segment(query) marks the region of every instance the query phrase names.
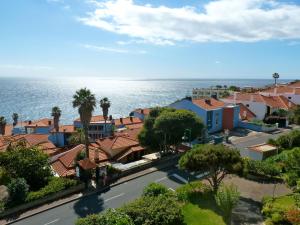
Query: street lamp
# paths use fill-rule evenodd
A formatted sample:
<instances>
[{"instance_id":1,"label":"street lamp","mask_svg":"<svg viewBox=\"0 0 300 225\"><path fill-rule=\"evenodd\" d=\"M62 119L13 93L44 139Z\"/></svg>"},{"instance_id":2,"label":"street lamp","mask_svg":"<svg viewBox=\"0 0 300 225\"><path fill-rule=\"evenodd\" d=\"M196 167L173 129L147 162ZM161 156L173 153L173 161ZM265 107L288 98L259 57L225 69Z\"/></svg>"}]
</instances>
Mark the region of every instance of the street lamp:
<instances>
[{"instance_id":1,"label":"street lamp","mask_svg":"<svg viewBox=\"0 0 300 225\"><path fill-rule=\"evenodd\" d=\"M191 140L191 136L192 132L191 129L187 129L189 128L185 129L184 134L184 136L182 138L183 141L188 141L190 146L191 147L192 147Z\"/></svg>"},{"instance_id":2,"label":"street lamp","mask_svg":"<svg viewBox=\"0 0 300 225\"><path fill-rule=\"evenodd\" d=\"M272 75L275 80L275 85L277 85L277 79L279 79L279 77L280 77L278 73L275 73Z\"/></svg>"}]
</instances>

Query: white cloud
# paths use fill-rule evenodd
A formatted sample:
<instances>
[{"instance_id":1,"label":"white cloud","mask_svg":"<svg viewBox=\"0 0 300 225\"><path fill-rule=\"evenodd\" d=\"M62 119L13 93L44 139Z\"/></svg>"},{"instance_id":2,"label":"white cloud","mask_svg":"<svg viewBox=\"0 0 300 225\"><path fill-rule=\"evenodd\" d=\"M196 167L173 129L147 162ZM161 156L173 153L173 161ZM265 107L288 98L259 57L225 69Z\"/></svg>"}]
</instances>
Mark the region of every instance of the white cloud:
<instances>
[{"instance_id":1,"label":"white cloud","mask_svg":"<svg viewBox=\"0 0 300 225\"><path fill-rule=\"evenodd\" d=\"M179 41L204 42L228 42L232 41L247 42L252 42L275 39L282 40L300 38L300 5L293 3L285 3L274 0L218 0L212 1L206 4L203 11L199 13L199 9L188 6L184 6L179 8L172 8L164 6L155 7L148 4L142 5L138 5L132 0L108 0L103 2L99 2L92 0L94 11L89 13L86 17L78 19L84 24L115 33L129 36L136 42L151 43L162 45L172 45Z\"/></svg>"},{"instance_id":2,"label":"white cloud","mask_svg":"<svg viewBox=\"0 0 300 225\"><path fill-rule=\"evenodd\" d=\"M29 65L13 64L3 64L1 65L0 63L0 68L4 69L21 70L30 70L34 71L45 70L52 70L53 68L54 67L47 66L33 65Z\"/></svg>"},{"instance_id":3,"label":"white cloud","mask_svg":"<svg viewBox=\"0 0 300 225\"><path fill-rule=\"evenodd\" d=\"M216 62L215 60L215 64L220 64L221 62L217 60Z\"/></svg>"},{"instance_id":4,"label":"white cloud","mask_svg":"<svg viewBox=\"0 0 300 225\"><path fill-rule=\"evenodd\" d=\"M101 52L110 52L114 53L129 54L146 54L147 52L143 50L133 51L128 50L126 49L112 48L103 46L99 46L87 44L83 44L85 45L82 45L82 47L96 51Z\"/></svg>"}]
</instances>

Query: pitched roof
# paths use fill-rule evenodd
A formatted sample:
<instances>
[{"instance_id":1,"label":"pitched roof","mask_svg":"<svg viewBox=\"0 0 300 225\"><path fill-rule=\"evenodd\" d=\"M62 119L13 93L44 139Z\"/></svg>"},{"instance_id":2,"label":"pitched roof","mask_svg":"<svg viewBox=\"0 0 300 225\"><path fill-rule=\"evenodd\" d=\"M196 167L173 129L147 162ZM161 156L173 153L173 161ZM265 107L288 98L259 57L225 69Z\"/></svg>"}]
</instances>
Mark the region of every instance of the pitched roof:
<instances>
[{"instance_id":1,"label":"pitched roof","mask_svg":"<svg viewBox=\"0 0 300 225\"><path fill-rule=\"evenodd\" d=\"M74 125L63 125L59 126L59 131L57 132L66 133L72 133L76 132L76 127L75 129ZM54 128L50 131L54 133L55 132L56 132L55 128Z\"/></svg>"},{"instance_id":2,"label":"pitched roof","mask_svg":"<svg viewBox=\"0 0 300 225\"><path fill-rule=\"evenodd\" d=\"M94 115L96 116L92 116L91 119L90 123L104 123L105 121L104 116L102 115ZM76 122L80 122L81 121L80 118L75 119ZM111 122L108 118L106 122L109 123Z\"/></svg>"},{"instance_id":3,"label":"pitched roof","mask_svg":"<svg viewBox=\"0 0 300 225\"><path fill-rule=\"evenodd\" d=\"M151 108L139 108L137 109L136 109L133 111L144 115L149 115L151 110Z\"/></svg>"},{"instance_id":4,"label":"pitched roof","mask_svg":"<svg viewBox=\"0 0 300 225\"><path fill-rule=\"evenodd\" d=\"M141 124L144 122L140 119L136 117L125 117L127 118L123 118L115 119L114 121L116 126L125 125Z\"/></svg>"},{"instance_id":5,"label":"pitched roof","mask_svg":"<svg viewBox=\"0 0 300 225\"><path fill-rule=\"evenodd\" d=\"M41 119L33 121L26 121L25 127L48 127L52 125L53 125L53 119L46 118L42 118L44 119Z\"/></svg>"},{"instance_id":6,"label":"pitched roof","mask_svg":"<svg viewBox=\"0 0 300 225\"><path fill-rule=\"evenodd\" d=\"M129 135L116 135L114 136L96 140L96 143L104 150L112 150L117 149L126 148L140 144L137 141L130 138Z\"/></svg>"},{"instance_id":7,"label":"pitched roof","mask_svg":"<svg viewBox=\"0 0 300 225\"><path fill-rule=\"evenodd\" d=\"M132 124L126 125L126 128L131 130L134 129L139 129L139 130L143 127L143 123L140 123L136 124Z\"/></svg>"},{"instance_id":8,"label":"pitched roof","mask_svg":"<svg viewBox=\"0 0 300 225\"><path fill-rule=\"evenodd\" d=\"M260 144L248 147L248 149L258 152L264 152L273 151L277 150L277 147L273 145L269 144L268 144L262 143L264 144Z\"/></svg>"},{"instance_id":9,"label":"pitched roof","mask_svg":"<svg viewBox=\"0 0 300 225\"><path fill-rule=\"evenodd\" d=\"M290 101L284 96L265 96L261 94L255 93L236 93L236 102L239 103L246 101L253 102L260 102L265 104L273 108L279 108L288 110L289 109L295 106L295 104ZM233 101L234 100L234 96L230 96L226 99Z\"/></svg>"},{"instance_id":10,"label":"pitched roof","mask_svg":"<svg viewBox=\"0 0 300 225\"><path fill-rule=\"evenodd\" d=\"M250 109L249 109L243 104L241 103L237 104L240 106L240 118L243 120L251 120L257 117L256 116Z\"/></svg>"},{"instance_id":11,"label":"pitched roof","mask_svg":"<svg viewBox=\"0 0 300 225\"><path fill-rule=\"evenodd\" d=\"M140 146L132 146L134 147L130 147L127 151L122 152L115 157L117 161L119 161L126 157L127 156L135 152L143 151L146 149Z\"/></svg>"},{"instance_id":12,"label":"pitched roof","mask_svg":"<svg viewBox=\"0 0 300 225\"><path fill-rule=\"evenodd\" d=\"M83 169L86 170L93 169L97 167L97 165L89 159L87 158L84 159L79 161L78 162L79 166Z\"/></svg>"},{"instance_id":13,"label":"pitched roof","mask_svg":"<svg viewBox=\"0 0 300 225\"><path fill-rule=\"evenodd\" d=\"M203 109L208 110L212 110L224 107L225 105L225 103L221 101L217 100L213 98L209 98L211 99L198 99L192 100L193 104L197 105L198 106Z\"/></svg>"}]
</instances>

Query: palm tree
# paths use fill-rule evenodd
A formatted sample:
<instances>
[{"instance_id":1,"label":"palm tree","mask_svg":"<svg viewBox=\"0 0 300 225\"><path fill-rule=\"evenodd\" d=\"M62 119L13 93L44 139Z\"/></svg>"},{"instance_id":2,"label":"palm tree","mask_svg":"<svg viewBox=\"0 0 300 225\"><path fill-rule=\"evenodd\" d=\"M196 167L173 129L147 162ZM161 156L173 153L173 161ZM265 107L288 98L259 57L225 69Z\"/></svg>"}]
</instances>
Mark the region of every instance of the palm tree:
<instances>
[{"instance_id":1,"label":"palm tree","mask_svg":"<svg viewBox=\"0 0 300 225\"><path fill-rule=\"evenodd\" d=\"M279 77L280 77L278 73L275 73L272 75L275 80L275 85L277 85L277 79L279 79Z\"/></svg>"},{"instance_id":2,"label":"palm tree","mask_svg":"<svg viewBox=\"0 0 300 225\"><path fill-rule=\"evenodd\" d=\"M89 143L88 130L94 108L96 107L96 100L94 94L92 94L90 90L89 90L85 88L83 89L77 90L74 96L73 97L73 106L74 108L78 108L78 111L80 116L80 120L82 124L84 132L85 140L86 157L89 158Z\"/></svg>"},{"instance_id":3,"label":"palm tree","mask_svg":"<svg viewBox=\"0 0 300 225\"><path fill-rule=\"evenodd\" d=\"M53 107L52 110L51 115L53 118L55 131L58 132L59 130L59 120L61 116L61 109L57 106Z\"/></svg>"},{"instance_id":4,"label":"palm tree","mask_svg":"<svg viewBox=\"0 0 300 225\"><path fill-rule=\"evenodd\" d=\"M106 134L106 123L108 116L108 112L111 105L111 104L108 98L106 97L104 97L104 98L100 100L100 106L102 109L103 115L105 122L104 134Z\"/></svg>"},{"instance_id":5,"label":"palm tree","mask_svg":"<svg viewBox=\"0 0 300 225\"><path fill-rule=\"evenodd\" d=\"M17 113L13 113L12 116L13 122L13 126L16 126L18 122L19 115Z\"/></svg>"},{"instance_id":6,"label":"palm tree","mask_svg":"<svg viewBox=\"0 0 300 225\"><path fill-rule=\"evenodd\" d=\"M5 134L6 120L3 116L0 116L0 135L4 135Z\"/></svg>"}]
</instances>

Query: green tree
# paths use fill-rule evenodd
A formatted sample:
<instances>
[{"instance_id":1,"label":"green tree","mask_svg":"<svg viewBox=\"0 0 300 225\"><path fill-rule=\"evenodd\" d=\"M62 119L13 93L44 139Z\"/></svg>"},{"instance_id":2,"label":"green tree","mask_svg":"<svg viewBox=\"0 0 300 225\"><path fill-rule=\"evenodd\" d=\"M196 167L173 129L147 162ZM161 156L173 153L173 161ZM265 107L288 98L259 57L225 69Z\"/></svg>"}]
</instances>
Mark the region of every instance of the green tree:
<instances>
[{"instance_id":1,"label":"green tree","mask_svg":"<svg viewBox=\"0 0 300 225\"><path fill-rule=\"evenodd\" d=\"M195 146L192 150L187 152L180 158L179 163L181 169L185 169L192 172L207 173L207 175L205 178L209 183L215 192L217 192L219 186L227 174L232 173L238 173L242 171L243 165L242 159L238 151L230 148L221 144L217 145L205 144L207 145L199 145Z\"/></svg>"},{"instance_id":2,"label":"green tree","mask_svg":"<svg viewBox=\"0 0 300 225\"><path fill-rule=\"evenodd\" d=\"M118 210L110 209L105 212L106 213L98 214L93 214L88 216L84 218L81 218L76 221L76 225L134 225L134 224L130 217L124 213L123 213Z\"/></svg>"},{"instance_id":3,"label":"green tree","mask_svg":"<svg viewBox=\"0 0 300 225\"><path fill-rule=\"evenodd\" d=\"M0 164L7 172L12 178L24 178L29 185L31 189L35 190L44 186L48 182L48 178L52 176L50 166L48 160L48 156L39 149L35 147L26 148L23 144L19 144L19 145L8 148L7 151L0 153Z\"/></svg>"},{"instance_id":4,"label":"green tree","mask_svg":"<svg viewBox=\"0 0 300 225\"><path fill-rule=\"evenodd\" d=\"M80 128L78 129L77 129L75 133L72 133L68 140L68 143L72 145L85 144L85 139L84 130Z\"/></svg>"},{"instance_id":5,"label":"green tree","mask_svg":"<svg viewBox=\"0 0 300 225\"><path fill-rule=\"evenodd\" d=\"M216 194L215 197L216 202L220 209L223 211L225 219L229 225L230 223L231 225L231 219L232 211L236 206L239 200L240 193L238 191L236 186L231 184L232 185L224 186L226 185L221 185Z\"/></svg>"},{"instance_id":6,"label":"green tree","mask_svg":"<svg viewBox=\"0 0 300 225\"><path fill-rule=\"evenodd\" d=\"M17 179L12 179L10 183L8 184L8 188L11 201L12 201L15 203L20 203L24 202L29 190L29 187L25 179L23 178L15 178Z\"/></svg>"},{"instance_id":7,"label":"green tree","mask_svg":"<svg viewBox=\"0 0 300 225\"><path fill-rule=\"evenodd\" d=\"M6 125L7 124L6 119L2 116L0 116L0 135L5 135L5 131Z\"/></svg>"},{"instance_id":8,"label":"green tree","mask_svg":"<svg viewBox=\"0 0 300 225\"><path fill-rule=\"evenodd\" d=\"M157 183L150 183L149 185L144 188L143 192L143 196L154 197L158 197L156 196L163 195L171 193L170 192L167 187L161 184Z\"/></svg>"},{"instance_id":9,"label":"green tree","mask_svg":"<svg viewBox=\"0 0 300 225\"><path fill-rule=\"evenodd\" d=\"M89 139L88 135L89 125L92 117L92 113L94 110L96 106L96 100L94 94L92 94L90 90L89 90L85 88L77 91L73 97L73 106L74 108L78 108L78 111L80 116L80 120L83 127L85 139L85 143L86 157L89 158Z\"/></svg>"},{"instance_id":10,"label":"green tree","mask_svg":"<svg viewBox=\"0 0 300 225\"><path fill-rule=\"evenodd\" d=\"M184 221L183 216L181 212L181 207L182 205L178 202L176 198L171 196L160 195L156 197L143 197L136 200L122 207L120 210L129 216L133 221L135 225L183 225Z\"/></svg>"},{"instance_id":11,"label":"green tree","mask_svg":"<svg viewBox=\"0 0 300 225\"><path fill-rule=\"evenodd\" d=\"M294 123L295 124L300 125L300 105L297 105L292 111L290 114L290 122Z\"/></svg>"},{"instance_id":12,"label":"green tree","mask_svg":"<svg viewBox=\"0 0 300 225\"><path fill-rule=\"evenodd\" d=\"M13 122L13 126L16 126L18 122L19 115L17 113L13 113L12 116Z\"/></svg>"},{"instance_id":13,"label":"green tree","mask_svg":"<svg viewBox=\"0 0 300 225\"><path fill-rule=\"evenodd\" d=\"M201 136L204 126L201 120L197 115L192 112L185 110L178 110L167 108L155 108L150 111L150 115L145 119L144 126L141 132L138 137L141 144L142 145L151 149L168 150L171 145L176 147L182 142L182 138L186 129L191 130L191 141L197 137Z\"/></svg>"},{"instance_id":14,"label":"green tree","mask_svg":"<svg viewBox=\"0 0 300 225\"><path fill-rule=\"evenodd\" d=\"M57 106L56 106L52 108L51 115L53 118L55 131L58 132L59 130L59 122L61 115L61 109Z\"/></svg>"},{"instance_id":15,"label":"green tree","mask_svg":"<svg viewBox=\"0 0 300 225\"><path fill-rule=\"evenodd\" d=\"M106 124L108 117L108 112L111 105L111 104L108 98L106 97L104 97L104 98L100 100L100 106L102 109L103 116L105 121L104 133L106 133Z\"/></svg>"}]
</instances>

